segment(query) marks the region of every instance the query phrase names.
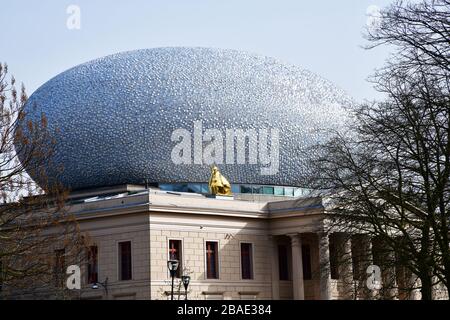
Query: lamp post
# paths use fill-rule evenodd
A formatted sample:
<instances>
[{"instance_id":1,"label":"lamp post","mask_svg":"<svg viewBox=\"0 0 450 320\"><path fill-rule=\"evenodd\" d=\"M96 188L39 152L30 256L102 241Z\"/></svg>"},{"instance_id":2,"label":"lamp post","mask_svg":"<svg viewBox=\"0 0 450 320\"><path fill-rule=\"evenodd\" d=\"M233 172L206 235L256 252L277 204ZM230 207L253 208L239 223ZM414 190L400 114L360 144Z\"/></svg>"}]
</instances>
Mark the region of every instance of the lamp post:
<instances>
[{"instance_id":1,"label":"lamp post","mask_svg":"<svg viewBox=\"0 0 450 320\"><path fill-rule=\"evenodd\" d=\"M179 266L179 261L177 260L169 260L167 263L167 264L170 274L172 280L171 285L171 300L173 300L174 283L174 279L178 268Z\"/></svg>"},{"instance_id":2,"label":"lamp post","mask_svg":"<svg viewBox=\"0 0 450 320\"><path fill-rule=\"evenodd\" d=\"M92 289L98 289L99 287L99 285L103 287L105 291L106 297L107 300L108 298L108 278L107 276L104 282L96 282L92 284Z\"/></svg>"},{"instance_id":3,"label":"lamp post","mask_svg":"<svg viewBox=\"0 0 450 320\"><path fill-rule=\"evenodd\" d=\"M182 276L182 280L185 290L185 300L189 300L187 298L188 291L188 287L190 282L190 276L186 275L184 275Z\"/></svg>"}]
</instances>

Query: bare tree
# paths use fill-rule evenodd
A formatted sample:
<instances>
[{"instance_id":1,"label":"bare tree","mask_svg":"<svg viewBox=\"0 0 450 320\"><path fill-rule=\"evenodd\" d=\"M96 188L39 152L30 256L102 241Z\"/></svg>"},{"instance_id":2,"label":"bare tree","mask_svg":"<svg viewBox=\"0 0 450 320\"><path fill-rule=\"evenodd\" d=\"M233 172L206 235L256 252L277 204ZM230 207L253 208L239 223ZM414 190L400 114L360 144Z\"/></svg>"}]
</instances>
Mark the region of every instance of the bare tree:
<instances>
[{"instance_id":1,"label":"bare tree","mask_svg":"<svg viewBox=\"0 0 450 320\"><path fill-rule=\"evenodd\" d=\"M368 48L388 43L394 47L394 53L383 69L377 70L372 80L379 91L386 94L385 102L367 103L351 110L353 121L347 132L336 133L334 139L316 147L312 173L308 178L313 188L330 191L330 219L332 228L351 234L368 234L379 243L372 259L396 276L391 281L387 280L388 275L384 274L384 297L391 295L391 288L407 294L418 284L413 277L417 277L423 300L432 299L432 287L442 283L450 294L450 253L449 249L450 185L450 69L450 0L426 0L421 3L398 1L381 12L379 28L368 30L367 38L371 43Z\"/></svg>"},{"instance_id":2,"label":"bare tree","mask_svg":"<svg viewBox=\"0 0 450 320\"><path fill-rule=\"evenodd\" d=\"M45 168L50 165L49 160L53 150L53 134L48 130L45 115L41 115L38 121L27 120L26 114L33 111L24 110L27 99L24 86L18 92L14 77L9 77L7 64L0 65L0 225L0 297L9 298L31 298L50 294L56 298L70 297L65 289L65 266L69 264L79 264L82 257L87 239L82 236L74 219L65 209L67 191L61 186L47 178ZM40 186L35 185L27 173L39 178Z\"/></svg>"}]
</instances>

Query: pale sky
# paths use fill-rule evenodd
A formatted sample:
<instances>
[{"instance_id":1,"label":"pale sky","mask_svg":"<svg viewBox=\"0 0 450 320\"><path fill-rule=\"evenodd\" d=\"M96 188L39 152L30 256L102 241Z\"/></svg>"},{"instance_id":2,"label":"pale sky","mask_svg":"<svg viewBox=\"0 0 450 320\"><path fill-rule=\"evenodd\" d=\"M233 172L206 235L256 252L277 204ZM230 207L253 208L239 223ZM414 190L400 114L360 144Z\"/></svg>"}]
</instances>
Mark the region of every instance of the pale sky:
<instances>
[{"instance_id":1,"label":"pale sky","mask_svg":"<svg viewBox=\"0 0 450 320\"><path fill-rule=\"evenodd\" d=\"M172 46L197 46L236 49L273 57L285 62L297 65L330 80L357 100L381 98L366 80L376 67L381 67L388 54L388 47L367 51L361 47L366 43L362 35L368 19L368 8L375 6L382 8L392 2L391 0L324 0L320 1L302 0L132 0L125 1L97 0L38 0L2 1L0 25L2 32L0 44L0 61L7 63L18 81L25 83L29 95L41 85L57 74L76 65L109 54L136 49ZM66 11L69 5L78 5L81 11L81 30L68 30L66 23L69 16Z\"/></svg>"}]
</instances>

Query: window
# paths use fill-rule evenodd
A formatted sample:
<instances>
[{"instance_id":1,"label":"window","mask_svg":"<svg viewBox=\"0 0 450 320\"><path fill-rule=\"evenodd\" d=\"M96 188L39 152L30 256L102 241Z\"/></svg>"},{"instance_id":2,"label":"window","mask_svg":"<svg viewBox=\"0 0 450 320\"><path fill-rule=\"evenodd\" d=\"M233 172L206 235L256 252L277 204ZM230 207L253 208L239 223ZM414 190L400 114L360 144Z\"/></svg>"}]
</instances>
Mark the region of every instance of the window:
<instances>
[{"instance_id":1,"label":"window","mask_svg":"<svg viewBox=\"0 0 450 320\"><path fill-rule=\"evenodd\" d=\"M289 280L288 258L288 253L287 246L285 245L279 245L278 248L278 252L279 272L279 280Z\"/></svg>"},{"instance_id":2,"label":"window","mask_svg":"<svg viewBox=\"0 0 450 320\"><path fill-rule=\"evenodd\" d=\"M131 248L131 244L130 240L125 242L120 242L119 245L119 280L131 280L132 278L132 261Z\"/></svg>"},{"instance_id":3,"label":"window","mask_svg":"<svg viewBox=\"0 0 450 320\"><path fill-rule=\"evenodd\" d=\"M202 193L206 193L205 194L209 193L209 188L208 184L204 183L206 184L202 184L201 187L201 189ZM235 193L237 193L237 191L233 191ZM232 185L232 189L234 190L233 187Z\"/></svg>"},{"instance_id":4,"label":"window","mask_svg":"<svg viewBox=\"0 0 450 320\"><path fill-rule=\"evenodd\" d=\"M207 241L206 244L206 257L207 275L207 279L218 279L219 277L218 264L218 243L213 241Z\"/></svg>"},{"instance_id":5,"label":"window","mask_svg":"<svg viewBox=\"0 0 450 320\"><path fill-rule=\"evenodd\" d=\"M268 187L264 186L263 189L263 194L267 194L272 195L274 194L274 187Z\"/></svg>"},{"instance_id":6,"label":"window","mask_svg":"<svg viewBox=\"0 0 450 320\"><path fill-rule=\"evenodd\" d=\"M252 189L252 193L255 194L262 194L262 186L253 186Z\"/></svg>"},{"instance_id":7,"label":"window","mask_svg":"<svg viewBox=\"0 0 450 320\"><path fill-rule=\"evenodd\" d=\"M182 270L182 241L180 240L169 240L169 246L168 250L169 254L169 260L177 260L179 261L179 265L177 270L176 275L177 278L181 278Z\"/></svg>"},{"instance_id":8,"label":"window","mask_svg":"<svg viewBox=\"0 0 450 320\"><path fill-rule=\"evenodd\" d=\"M284 193L286 196L294 196L294 189L292 188L285 188Z\"/></svg>"},{"instance_id":9,"label":"window","mask_svg":"<svg viewBox=\"0 0 450 320\"><path fill-rule=\"evenodd\" d=\"M231 189L232 193L237 194L235 193L240 193L240 186L238 185L233 184L232 186L231 184ZM205 193L207 193L206 191Z\"/></svg>"},{"instance_id":10,"label":"window","mask_svg":"<svg viewBox=\"0 0 450 320\"><path fill-rule=\"evenodd\" d=\"M90 246L88 250L88 263L87 268L88 280L88 284L97 283L98 281L98 250L97 246Z\"/></svg>"},{"instance_id":11,"label":"window","mask_svg":"<svg viewBox=\"0 0 450 320\"><path fill-rule=\"evenodd\" d=\"M303 275L303 279L306 280L311 280L312 278L311 265L311 257L310 246L308 245L302 245L302 257Z\"/></svg>"},{"instance_id":12,"label":"window","mask_svg":"<svg viewBox=\"0 0 450 320\"><path fill-rule=\"evenodd\" d=\"M274 194L278 196L283 196L284 194L284 188L282 187L275 187L274 190Z\"/></svg>"},{"instance_id":13,"label":"window","mask_svg":"<svg viewBox=\"0 0 450 320\"><path fill-rule=\"evenodd\" d=\"M54 255L55 253L54 260L54 275L55 285L58 287L63 287L64 285L65 273L65 249L58 249L60 250L55 250Z\"/></svg>"},{"instance_id":14,"label":"window","mask_svg":"<svg viewBox=\"0 0 450 320\"><path fill-rule=\"evenodd\" d=\"M250 243L241 243L241 269L242 279L253 279L253 259L252 244Z\"/></svg>"}]
</instances>

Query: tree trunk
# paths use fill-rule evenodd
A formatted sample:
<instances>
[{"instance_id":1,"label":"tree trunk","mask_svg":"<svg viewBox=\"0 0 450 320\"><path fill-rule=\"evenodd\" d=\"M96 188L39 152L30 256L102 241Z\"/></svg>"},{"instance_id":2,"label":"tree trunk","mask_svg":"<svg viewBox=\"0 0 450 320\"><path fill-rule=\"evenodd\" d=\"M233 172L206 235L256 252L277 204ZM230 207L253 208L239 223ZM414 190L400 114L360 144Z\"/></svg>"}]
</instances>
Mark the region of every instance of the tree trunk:
<instances>
[{"instance_id":1,"label":"tree trunk","mask_svg":"<svg viewBox=\"0 0 450 320\"><path fill-rule=\"evenodd\" d=\"M421 295L422 295L421 299L424 300L432 300L432 279L430 275L429 275L427 271L425 274L423 274L419 277L421 281Z\"/></svg>"}]
</instances>

